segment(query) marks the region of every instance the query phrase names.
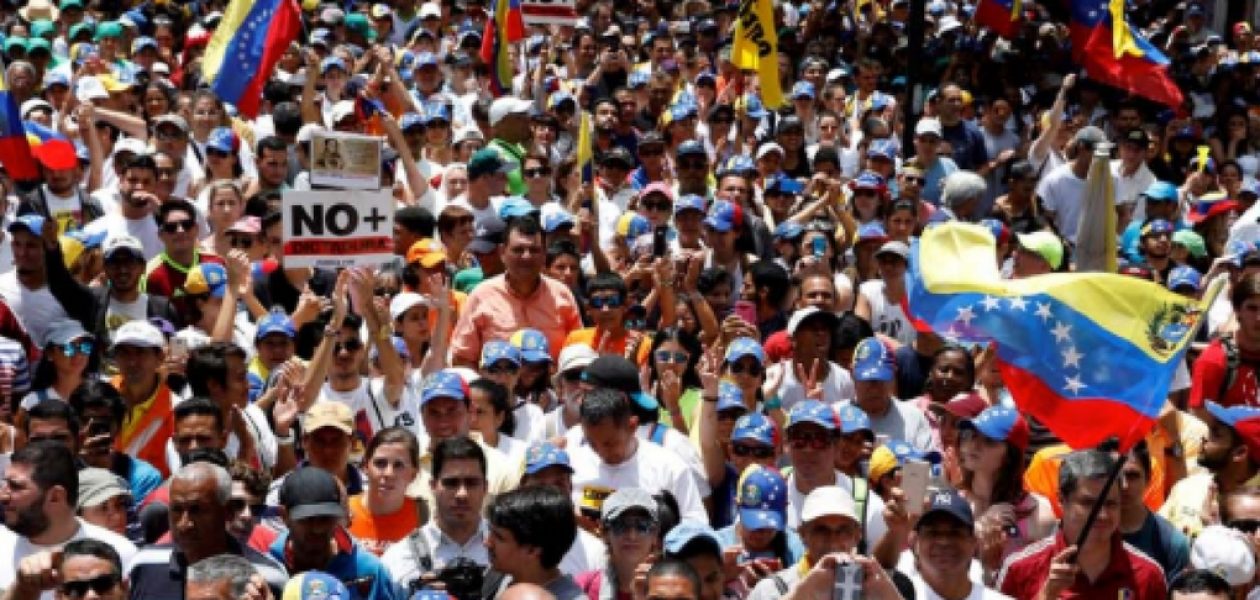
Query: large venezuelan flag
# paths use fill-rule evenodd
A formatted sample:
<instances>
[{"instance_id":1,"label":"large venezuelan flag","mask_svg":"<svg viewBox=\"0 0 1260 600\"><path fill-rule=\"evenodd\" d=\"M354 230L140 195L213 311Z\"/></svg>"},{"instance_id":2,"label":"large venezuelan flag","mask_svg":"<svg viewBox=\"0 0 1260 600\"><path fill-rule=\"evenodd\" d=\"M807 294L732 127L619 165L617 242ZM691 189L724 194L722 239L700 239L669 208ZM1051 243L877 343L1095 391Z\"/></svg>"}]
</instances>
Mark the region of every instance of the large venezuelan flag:
<instances>
[{"instance_id":1,"label":"large venezuelan flag","mask_svg":"<svg viewBox=\"0 0 1260 600\"><path fill-rule=\"evenodd\" d=\"M514 71L509 52L509 45L523 39L525 30L519 0L494 0L494 10L486 23L480 55L483 62L490 67L490 91L497 96L509 92L512 88L512 79Z\"/></svg>"},{"instance_id":2,"label":"large venezuelan flag","mask_svg":"<svg viewBox=\"0 0 1260 600\"><path fill-rule=\"evenodd\" d=\"M1108 273L1061 273L1016 280L1002 280L994 257L995 241L987 228L971 224L951 223L927 229L913 247L907 278L908 305L914 317L948 338L994 343L1002 377L1020 409L1036 417L1072 448L1090 448L1110 437L1117 436L1126 450L1148 433L1163 406L1174 372L1204 310L1221 287L1213 285L1202 303L1174 294L1151 282Z\"/></svg>"},{"instance_id":3,"label":"large venezuelan flag","mask_svg":"<svg viewBox=\"0 0 1260 600\"><path fill-rule=\"evenodd\" d=\"M296 0L232 0L209 43L202 65L203 79L211 84L211 89L224 101L234 104L240 113L251 118L257 116L261 102L262 88L270 77L275 66L291 43L297 39L302 30L301 9Z\"/></svg>"},{"instance_id":4,"label":"large venezuelan flag","mask_svg":"<svg viewBox=\"0 0 1260 600\"><path fill-rule=\"evenodd\" d=\"M1074 0L1071 33L1075 59L1085 67L1089 76L1109 85L1175 108L1180 107L1184 100L1181 90L1168 72L1169 60L1154 46L1129 26L1125 17L1125 0Z\"/></svg>"},{"instance_id":5,"label":"large venezuelan flag","mask_svg":"<svg viewBox=\"0 0 1260 600\"><path fill-rule=\"evenodd\" d=\"M9 176L16 181L28 181L40 179L40 171L32 153L16 100L7 89L4 79L4 71L0 68L0 164L3 164Z\"/></svg>"},{"instance_id":6,"label":"large venezuelan flag","mask_svg":"<svg viewBox=\"0 0 1260 600\"><path fill-rule=\"evenodd\" d=\"M1018 36L1022 25L1022 0L980 0L976 6L975 13L975 19L977 23L990 29L1002 37L1012 39Z\"/></svg>"}]
</instances>

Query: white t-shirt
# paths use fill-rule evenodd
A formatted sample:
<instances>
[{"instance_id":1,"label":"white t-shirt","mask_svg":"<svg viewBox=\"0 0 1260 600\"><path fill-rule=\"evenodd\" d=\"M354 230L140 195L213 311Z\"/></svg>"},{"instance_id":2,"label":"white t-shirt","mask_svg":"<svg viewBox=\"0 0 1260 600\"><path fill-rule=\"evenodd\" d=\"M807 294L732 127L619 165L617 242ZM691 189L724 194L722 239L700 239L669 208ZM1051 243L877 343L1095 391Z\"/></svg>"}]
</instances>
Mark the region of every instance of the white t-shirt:
<instances>
[{"instance_id":1,"label":"white t-shirt","mask_svg":"<svg viewBox=\"0 0 1260 600\"><path fill-rule=\"evenodd\" d=\"M0 276L0 295L18 317L35 344L40 347L45 346L45 337L49 324L60 319L69 319L68 315L60 303L52 294L46 285L36 290L31 290L20 284L16 271L11 271Z\"/></svg>"},{"instance_id":2,"label":"white t-shirt","mask_svg":"<svg viewBox=\"0 0 1260 600\"><path fill-rule=\"evenodd\" d=\"M637 440L637 447L633 455L618 465L608 465L588 446L579 446L570 451L571 463L574 470L572 477L574 502L579 505L584 494L589 493L606 497L619 488L637 487L652 493L668 490L677 498L681 518L706 522L708 518L693 476L689 473L679 456L653 443Z\"/></svg>"},{"instance_id":3,"label":"white t-shirt","mask_svg":"<svg viewBox=\"0 0 1260 600\"><path fill-rule=\"evenodd\" d=\"M133 236L141 242L146 261L154 258L163 251L164 246L159 236L159 227L152 216L147 216L140 219L128 219L120 213L112 213L97 219L85 227L85 233L92 234L106 231L106 238L109 239L125 235Z\"/></svg>"},{"instance_id":4,"label":"white t-shirt","mask_svg":"<svg viewBox=\"0 0 1260 600\"><path fill-rule=\"evenodd\" d=\"M526 454L530 445L523 441L512 436L500 433L498 441L495 448L509 458L513 464L523 464Z\"/></svg>"},{"instance_id":5,"label":"white t-shirt","mask_svg":"<svg viewBox=\"0 0 1260 600\"><path fill-rule=\"evenodd\" d=\"M710 496L711 492L711 487L696 447L690 442L689 438L673 428L661 424L656 427L663 428L663 433L656 433L661 439L659 446L673 454L673 459L681 459L683 463L691 473L702 498ZM586 446L584 431L580 424L571 428L564 434L566 438L566 447L573 448L580 446ZM655 444L652 440L655 431L652 424L643 424L636 429L636 437L640 440Z\"/></svg>"},{"instance_id":6,"label":"white t-shirt","mask_svg":"<svg viewBox=\"0 0 1260 600\"><path fill-rule=\"evenodd\" d=\"M890 303L885 296L885 281L876 279L863 282L859 287L859 294L865 298L870 309L870 322L875 331L896 340L903 345L912 345L917 333L900 304Z\"/></svg>"},{"instance_id":7,"label":"white t-shirt","mask_svg":"<svg viewBox=\"0 0 1260 600\"><path fill-rule=\"evenodd\" d=\"M61 544L44 546L31 543L27 537L20 536L6 528L0 526L0 589L7 589L13 586L19 563L26 557L44 551L60 548L70 541L87 538L99 540L108 544L118 552L125 570L137 551L136 546L124 537L106 529L76 518L80 525L78 529L71 537ZM45 591L39 595L41 600L54 600L55 596L54 591Z\"/></svg>"},{"instance_id":8,"label":"white t-shirt","mask_svg":"<svg viewBox=\"0 0 1260 600\"><path fill-rule=\"evenodd\" d=\"M109 298L106 319L106 326L112 339L115 332L124 324L128 322L147 319L148 314L148 294L141 293L134 302L123 302L113 298Z\"/></svg>"},{"instance_id":9,"label":"white t-shirt","mask_svg":"<svg viewBox=\"0 0 1260 600\"><path fill-rule=\"evenodd\" d=\"M1064 163L1046 174L1036 188L1036 194L1043 200L1046 210L1056 213L1055 223L1058 228L1071 242L1075 243L1086 190L1086 179L1078 178L1072 170L1072 163ZM1112 180L1113 189L1117 189L1117 183L1113 175Z\"/></svg>"},{"instance_id":10,"label":"white t-shirt","mask_svg":"<svg viewBox=\"0 0 1260 600\"><path fill-rule=\"evenodd\" d=\"M243 411L246 419L246 428L254 439L254 443L258 457L264 468L269 470L275 466L278 454L278 443L269 425L265 415L260 408L250 403ZM181 466L182 462L173 444L173 440L168 440L165 449L167 463L173 473ZM234 432L229 432L228 442L224 450L228 456L235 457L239 455L240 449L240 440ZM173 396L173 402L176 406L188 399L180 396Z\"/></svg>"},{"instance_id":11,"label":"white t-shirt","mask_svg":"<svg viewBox=\"0 0 1260 600\"><path fill-rule=\"evenodd\" d=\"M559 570L566 575L575 576L584 572L603 569L606 564L608 553L606 546L601 539L579 527L573 544L558 565Z\"/></svg>"},{"instance_id":12,"label":"white t-shirt","mask_svg":"<svg viewBox=\"0 0 1260 600\"><path fill-rule=\"evenodd\" d=\"M889 408L884 415L878 417L867 412L870 419L872 431L876 434L886 434L890 439L906 441L916 448L922 450L940 450L933 447L933 440L931 427L924 413L910 402L891 398ZM840 408L853 402L845 402L835 408Z\"/></svg>"},{"instance_id":13,"label":"white t-shirt","mask_svg":"<svg viewBox=\"0 0 1260 600\"><path fill-rule=\"evenodd\" d=\"M866 514L864 533L867 551L874 549L888 529L883 516L884 503L878 494L868 487L868 498L865 510ZM795 484L794 474L789 476L786 483L788 490L788 527L796 531L801 524L801 515L806 495L801 493ZM835 473L835 485L845 490L852 496L853 490L853 484L850 478L838 469Z\"/></svg>"},{"instance_id":14,"label":"white t-shirt","mask_svg":"<svg viewBox=\"0 0 1260 600\"><path fill-rule=\"evenodd\" d=\"M850 400L855 397L855 388L849 371L833 362L828 361L829 373L827 378L823 383L823 402L830 405ZM784 411L789 411L793 405L805 399L806 391L801 383L797 379L790 358L770 367L774 369L786 369L778 394Z\"/></svg>"},{"instance_id":15,"label":"white t-shirt","mask_svg":"<svg viewBox=\"0 0 1260 600\"><path fill-rule=\"evenodd\" d=\"M511 436L528 444L545 441L545 416L540 406L517 397L517 405L512 412L516 423Z\"/></svg>"},{"instance_id":16,"label":"white t-shirt","mask_svg":"<svg viewBox=\"0 0 1260 600\"><path fill-rule=\"evenodd\" d=\"M60 233L80 228L85 224L82 204L77 192L67 196L57 196L47 186L43 186L42 190L48 209L48 214L54 218L58 224ZM73 227L67 227L67 223L74 223Z\"/></svg>"},{"instance_id":17,"label":"white t-shirt","mask_svg":"<svg viewBox=\"0 0 1260 600\"><path fill-rule=\"evenodd\" d=\"M384 378L374 378L370 381L364 376L356 389L348 391L335 391L327 381L321 389L321 396L327 399L339 401L347 405L356 416L356 423L365 418L372 434L387 427L398 426L407 428L419 436L423 427L420 418L419 394L409 386L404 385L397 406L391 406L384 394Z\"/></svg>"},{"instance_id":18,"label":"white t-shirt","mask_svg":"<svg viewBox=\"0 0 1260 600\"><path fill-rule=\"evenodd\" d=\"M915 557L911 549L906 549L899 555L896 570L911 579L915 587L916 593L916 598L941 598L931 590L922 580L919 574ZM973 582L972 592L966 600L974 600L978 598L986 599L1003 599L1008 597L991 591L991 595L976 596L977 588L984 589L983 580L983 568L979 561L973 558L970 564L968 575L968 579Z\"/></svg>"},{"instance_id":19,"label":"white t-shirt","mask_svg":"<svg viewBox=\"0 0 1260 600\"><path fill-rule=\"evenodd\" d=\"M991 589L987 588L982 584L973 579L970 592L964 600L1011 600L1011 598ZM923 600L945 600L925 583L921 577L917 575L911 577L915 592L915 598ZM973 567L975 563L973 560Z\"/></svg>"}]
</instances>

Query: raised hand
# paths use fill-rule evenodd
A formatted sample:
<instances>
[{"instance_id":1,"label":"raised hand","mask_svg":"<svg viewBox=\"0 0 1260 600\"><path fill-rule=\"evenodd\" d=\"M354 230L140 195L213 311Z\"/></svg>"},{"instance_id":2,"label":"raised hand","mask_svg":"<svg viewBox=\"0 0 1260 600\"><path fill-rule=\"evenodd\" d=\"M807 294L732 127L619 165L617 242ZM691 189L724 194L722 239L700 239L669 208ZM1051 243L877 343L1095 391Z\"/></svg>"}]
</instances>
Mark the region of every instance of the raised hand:
<instances>
[{"instance_id":1,"label":"raised hand","mask_svg":"<svg viewBox=\"0 0 1260 600\"><path fill-rule=\"evenodd\" d=\"M800 363L792 360L792 365L798 382L802 385L805 390L805 395L806 399L822 401L824 394L824 389L822 385L822 368L818 359L814 359L808 374Z\"/></svg>"},{"instance_id":2,"label":"raised hand","mask_svg":"<svg viewBox=\"0 0 1260 600\"><path fill-rule=\"evenodd\" d=\"M63 553L61 549L37 553L23 558L18 565L14 593L15 598L38 596L41 592L55 590L61 582L60 570L63 560Z\"/></svg>"}]
</instances>

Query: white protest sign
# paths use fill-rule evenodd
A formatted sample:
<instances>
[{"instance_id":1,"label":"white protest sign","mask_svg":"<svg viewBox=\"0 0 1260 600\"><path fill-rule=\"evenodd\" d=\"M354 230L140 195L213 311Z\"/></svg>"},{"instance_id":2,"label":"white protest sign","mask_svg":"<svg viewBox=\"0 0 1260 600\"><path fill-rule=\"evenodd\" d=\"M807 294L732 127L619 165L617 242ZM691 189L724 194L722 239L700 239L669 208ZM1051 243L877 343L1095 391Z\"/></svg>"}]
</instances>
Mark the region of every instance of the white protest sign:
<instances>
[{"instance_id":1,"label":"white protest sign","mask_svg":"<svg viewBox=\"0 0 1260 600\"><path fill-rule=\"evenodd\" d=\"M380 188L381 170L381 139L376 137L328 131L318 131L313 134L311 142L311 158L310 181L312 185L329 186L343 188L376 190Z\"/></svg>"},{"instance_id":2,"label":"white protest sign","mask_svg":"<svg viewBox=\"0 0 1260 600\"><path fill-rule=\"evenodd\" d=\"M574 25L578 22L579 18L576 8L576 0L521 0L521 11L523 20L526 25L545 24Z\"/></svg>"},{"instance_id":3,"label":"white protest sign","mask_svg":"<svg viewBox=\"0 0 1260 600\"><path fill-rule=\"evenodd\" d=\"M284 268L318 267L334 268L382 264L393 260L393 224L394 200L389 191L365 191L340 190L336 191L290 191L283 194L282 201L284 257Z\"/></svg>"}]
</instances>

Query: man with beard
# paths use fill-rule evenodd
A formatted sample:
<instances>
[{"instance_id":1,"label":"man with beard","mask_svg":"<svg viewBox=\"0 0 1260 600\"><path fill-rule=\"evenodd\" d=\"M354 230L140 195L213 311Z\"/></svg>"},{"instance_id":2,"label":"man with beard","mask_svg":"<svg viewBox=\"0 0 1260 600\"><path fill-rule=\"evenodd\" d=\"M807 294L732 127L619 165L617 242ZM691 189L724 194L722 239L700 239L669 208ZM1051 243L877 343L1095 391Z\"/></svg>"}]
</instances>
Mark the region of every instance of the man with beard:
<instances>
[{"instance_id":1,"label":"man with beard","mask_svg":"<svg viewBox=\"0 0 1260 600\"><path fill-rule=\"evenodd\" d=\"M94 326L91 330L100 340L111 340L120 327L128 322L158 317L169 321L177 330L182 328L183 324L168 297L141 292L140 283L146 267L146 252L141 241L132 235L122 234L116 236L112 235L105 244L103 254L106 285L90 288L95 298ZM146 222L155 223L151 217L146 217Z\"/></svg>"},{"instance_id":2,"label":"man with beard","mask_svg":"<svg viewBox=\"0 0 1260 600\"><path fill-rule=\"evenodd\" d=\"M1158 514L1167 519L1179 530L1193 537L1213 518L1207 511L1216 504L1215 497L1223 497L1240 488L1260 485L1260 428L1256 427L1260 420L1260 408L1245 406L1224 406L1208 400L1204 414L1209 433L1203 442L1198 461L1205 471L1185 478L1174 485Z\"/></svg>"},{"instance_id":3,"label":"man with beard","mask_svg":"<svg viewBox=\"0 0 1260 600\"><path fill-rule=\"evenodd\" d=\"M1139 247L1144 263L1157 277L1157 282L1162 283L1166 281L1170 272L1175 265L1170 258L1172 244L1171 239L1174 227L1169 221L1161 218L1151 218L1140 229Z\"/></svg>"},{"instance_id":4,"label":"man with beard","mask_svg":"<svg viewBox=\"0 0 1260 600\"><path fill-rule=\"evenodd\" d=\"M163 249L163 243L159 235L159 227L152 215L162 201L155 192L158 179L158 165L152 155L138 155L125 165L119 181L121 200L118 211L106 215L85 227L85 232L90 235L105 232L108 239L124 236L131 236L138 240L142 248L143 260L148 261L159 255Z\"/></svg>"},{"instance_id":5,"label":"man with beard","mask_svg":"<svg viewBox=\"0 0 1260 600\"><path fill-rule=\"evenodd\" d=\"M49 141L38 146L34 154L41 167L41 180L46 183L21 199L18 209L18 215L33 215L56 219L59 234L81 229L88 223L102 216L104 211L100 203L83 192L79 186L83 173L73 144L65 139Z\"/></svg>"},{"instance_id":6,"label":"man with beard","mask_svg":"<svg viewBox=\"0 0 1260 600\"><path fill-rule=\"evenodd\" d=\"M78 472L72 451L64 445L51 441L40 441L28 445L14 453L0 488L0 503L3 507L5 528L0 529L0 564L10 566L0 570L0 588L11 588L15 582L16 569L11 568L27 556L62 546L70 541L87 538L103 541L117 550L124 564L128 564L136 553L136 547L124 537L79 519L74 513L78 498ZM40 595L42 600L51 600L55 597L50 590Z\"/></svg>"}]
</instances>

